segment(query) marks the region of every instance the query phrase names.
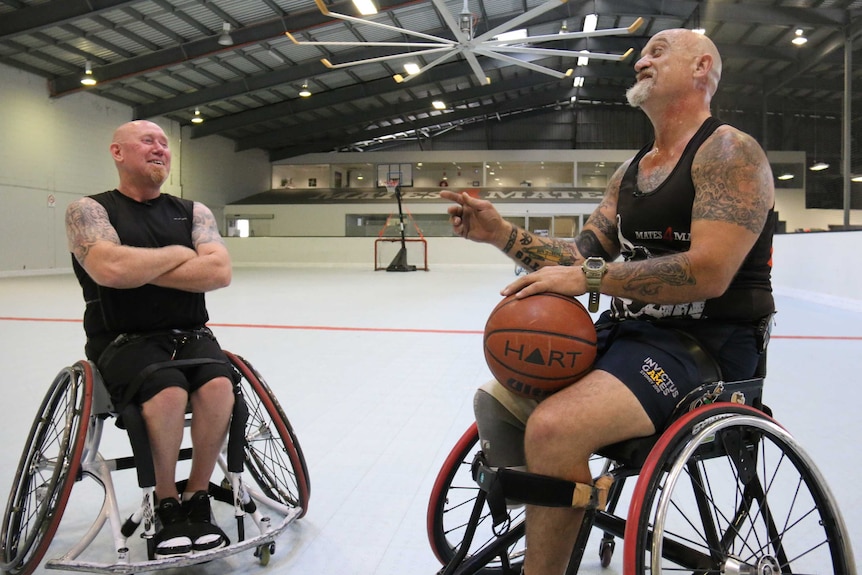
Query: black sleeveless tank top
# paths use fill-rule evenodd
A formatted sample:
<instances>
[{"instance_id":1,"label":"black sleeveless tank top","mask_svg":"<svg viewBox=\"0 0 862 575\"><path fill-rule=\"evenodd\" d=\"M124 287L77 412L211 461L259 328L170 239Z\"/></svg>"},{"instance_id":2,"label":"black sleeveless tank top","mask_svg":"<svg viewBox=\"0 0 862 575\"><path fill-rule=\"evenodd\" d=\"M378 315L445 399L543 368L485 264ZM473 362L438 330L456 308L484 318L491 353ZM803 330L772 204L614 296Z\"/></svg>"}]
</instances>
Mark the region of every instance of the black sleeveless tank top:
<instances>
[{"instance_id":1,"label":"black sleeveless tank top","mask_svg":"<svg viewBox=\"0 0 862 575\"><path fill-rule=\"evenodd\" d=\"M653 191L643 192L637 186L639 162L653 146L652 142L640 150L632 160L620 184L617 221L622 255L627 262L687 251L691 241L691 215L695 192L691 176L691 167L696 153L702 143L723 123L712 117L706 120L688 143L680 159L667 179ZM775 210L771 208L761 234L739 269L726 292L717 298L681 304L656 305L622 298L612 298L611 314L618 319L629 318L653 320L666 318L715 319L733 321L754 321L775 311L771 285L772 239L776 223Z\"/></svg>"},{"instance_id":2,"label":"black sleeveless tank top","mask_svg":"<svg viewBox=\"0 0 862 575\"><path fill-rule=\"evenodd\" d=\"M149 284L133 289L115 289L97 285L72 255L73 268L83 291L86 307L84 315L84 329L88 338L110 339L122 333L133 333L172 329L189 329L202 326L208 321L204 294L161 287ZM181 245L192 248L193 202L163 193L152 201L142 203L131 199L116 190L89 196L104 207L123 245L152 248L174 245Z\"/></svg>"}]
</instances>

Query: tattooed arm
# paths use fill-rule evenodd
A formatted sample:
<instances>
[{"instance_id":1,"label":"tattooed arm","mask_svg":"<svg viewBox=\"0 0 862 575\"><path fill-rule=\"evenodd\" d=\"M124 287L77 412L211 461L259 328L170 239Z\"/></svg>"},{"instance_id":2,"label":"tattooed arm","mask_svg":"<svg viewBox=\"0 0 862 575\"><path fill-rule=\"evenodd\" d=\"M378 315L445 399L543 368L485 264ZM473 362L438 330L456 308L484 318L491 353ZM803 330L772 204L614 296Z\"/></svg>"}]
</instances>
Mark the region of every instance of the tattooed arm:
<instances>
[{"instance_id":1,"label":"tattooed arm","mask_svg":"<svg viewBox=\"0 0 862 575\"><path fill-rule=\"evenodd\" d=\"M769 164L759 144L749 136L729 126L721 126L698 150L692 168L692 179L695 186L690 249L683 253L611 267L603 283L603 291L607 282L609 293L652 303L677 303L717 297L724 293L760 234L774 200L773 178Z\"/></svg>"},{"instance_id":2,"label":"tattooed arm","mask_svg":"<svg viewBox=\"0 0 862 575\"><path fill-rule=\"evenodd\" d=\"M184 262L180 265L161 275L150 282L156 285L194 292L206 292L229 285L232 274L229 254L219 233L212 212L202 203L194 202L192 238L197 256Z\"/></svg>"},{"instance_id":3,"label":"tattooed arm","mask_svg":"<svg viewBox=\"0 0 862 575\"><path fill-rule=\"evenodd\" d=\"M601 291L606 294L656 304L671 304L705 300L723 294L759 236L774 201L774 190L770 166L760 146L749 136L729 126L722 126L699 148L692 166L692 179L695 187L690 248L687 252L636 261L611 263L601 283ZM585 277L580 269L544 268L539 273L523 276L505 288L502 294L518 293L522 296L548 291L577 296L586 292ZM583 231L598 230L597 237L610 238L610 205L616 205L613 181L605 199L589 220ZM581 247L584 236L582 232L576 243L585 253L588 247Z\"/></svg>"},{"instance_id":4,"label":"tattooed arm","mask_svg":"<svg viewBox=\"0 0 862 575\"><path fill-rule=\"evenodd\" d=\"M570 266L579 264L587 257L594 255L610 260L619 254L615 221L616 201L620 179L625 170L623 166L614 176L602 202L593 213L574 242L535 235L504 220L490 202L472 197L465 193L457 193L445 190L440 192L441 196L455 203L447 209L456 235L480 242L494 245L519 265L532 270L548 266Z\"/></svg>"},{"instance_id":5,"label":"tattooed arm","mask_svg":"<svg viewBox=\"0 0 862 575\"><path fill-rule=\"evenodd\" d=\"M214 219L209 209L196 202L194 207L192 237L195 246L194 250L184 246L172 245L159 248L145 248L122 245L116 231L110 222L107 213L101 205L89 198L83 198L69 205L66 214L66 231L69 248L78 262L98 285L120 289L136 288L149 283L189 291L207 291L228 285L230 281L230 259L216 228Z\"/></svg>"},{"instance_id":6,"label":"tattooed arm","mask_svg":"<svg viewBox=\"0 0 862 575\"><path fill-rule=\"evenodd\" d=\"M627 161L616 171L609 184L602 201L590 216L581 231L573 242L552 238L537 236L527 231L513 226L508 243L501 249L521 266L535 271L542 267L557 265L567 266L580 265L587 257L594 256L602 257L607 261L613 260L619 253L618 235L616 225L616 208L620 182L627 166Z\"/></svg>"},{"instance_id":7,"label":"tattooed arm","mask_svg":"<svg viewBox=\"0 0 862 575\"><path fill-rule=\"evenodd\" d=\"M122 245L116 231L110 222L106 210L97 202L89 198L83 198L70 204L65 215L66 230L69 249L79 263L98 285L120 289L137 287L146 284L195 257L195 251L183 246L174 245L161 248L141 248Z\"/></svg>"}]
</instances>

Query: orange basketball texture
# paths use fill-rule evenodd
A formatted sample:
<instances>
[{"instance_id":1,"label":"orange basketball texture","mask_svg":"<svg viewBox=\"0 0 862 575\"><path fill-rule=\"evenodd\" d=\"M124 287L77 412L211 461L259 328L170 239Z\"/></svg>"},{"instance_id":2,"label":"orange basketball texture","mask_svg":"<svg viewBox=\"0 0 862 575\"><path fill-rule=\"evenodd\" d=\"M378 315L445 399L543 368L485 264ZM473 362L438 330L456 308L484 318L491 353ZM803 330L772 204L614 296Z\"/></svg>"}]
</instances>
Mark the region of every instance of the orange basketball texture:
<instances>
[{"instance_id":1,"label":"orange basketball texture","mask_svg":"<svg viewBox=\"0 0 862 575\"><path fill-rule=\"evenodd\" d=\"M591 316L582 304L574 298L552 293L543 293L520 299L508 295L492 311L486 323L484 334L484 350L486 361L494 377L509 390L519 395L536 399L541 399L575 382L592 367L596 354L596 333Z\"/></svg>"}]
</instances>

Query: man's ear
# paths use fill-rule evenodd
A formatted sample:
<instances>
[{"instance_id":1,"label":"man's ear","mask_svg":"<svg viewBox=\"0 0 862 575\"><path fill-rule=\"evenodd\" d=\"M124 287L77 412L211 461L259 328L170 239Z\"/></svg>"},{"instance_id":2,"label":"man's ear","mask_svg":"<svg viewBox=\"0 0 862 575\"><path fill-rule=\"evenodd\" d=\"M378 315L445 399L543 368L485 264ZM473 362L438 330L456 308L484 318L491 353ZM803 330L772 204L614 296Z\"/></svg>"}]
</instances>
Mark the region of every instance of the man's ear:
<instances>
[{"instance_id":1,"label":"man's ear","mask_svg":"<svg viewBox=\"0 0 862 575\"><path fill-rule=\"evenodd\" d=\"M111 155L114 160L122 160L122 154L120 145L115 142L111 143L109 148Z\"/></svg>"},{"instance_id":2,"label":"man's ear","mask_svg":"<svg viewBox=\"0 0 862 575\"><path fill-rule=\"evenodd\" d=\"M711 55L707 54L703 54L698 56L695 63L695 72L699 74L708 74L712 68L713 64L713 59Z\"/></svg>"}]
</instances>

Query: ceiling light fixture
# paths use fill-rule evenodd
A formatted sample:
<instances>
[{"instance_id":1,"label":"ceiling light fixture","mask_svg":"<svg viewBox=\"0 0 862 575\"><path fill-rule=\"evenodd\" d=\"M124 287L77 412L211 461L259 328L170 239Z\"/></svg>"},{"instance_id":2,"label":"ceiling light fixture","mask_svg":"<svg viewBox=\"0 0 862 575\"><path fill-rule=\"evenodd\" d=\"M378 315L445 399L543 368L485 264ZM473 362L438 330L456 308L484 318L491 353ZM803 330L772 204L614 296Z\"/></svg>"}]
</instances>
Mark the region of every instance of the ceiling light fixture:
<instances>
[{"instance_id":1,"label":"ceiling light fixture","mask_svg":"<svg viewBox=\"0 0 862 575\"><path fill-rule=\"evenodd\" d=\"M420 69L419 65L414 62L409 62L403 65L406 72L410 75L418 73Z\"/></svg>"},{"instance_id":2,"label":"ceiling light fixture","mask_svg":"<svg viewBox=\"0 0 862 575\"><path fill-rule=\"evenodd\" d=\"M93 86L97 84L97 81L93 75L91 63L88 59L85 63L85 69L84 74L80 81L82 85L87 86Z\"/></svg>"},{"instance_id":3,"label":"ceiling light fixture","mask_svg":"<svg viewBox=\"0 0 862 575\"><path fill-rule=\"evenodd\" d=\"M781 181L786 181L794 179L794 175L789 173L785 173L778 176L777 179Z\"/></svg>"},{"instance_id":4,"label":"ceiling light fixture","mask_svg":"<svg viewBox=\"0 0 862 575\"><path fill-rule=\"evenodd\" d=\"M827 163L822 161L818 161L809 167L810 172L811 171L820 171L828 169L830 165Z\"/></svg>"},{"instance_id":5,"label":"ceiling light fixture","mask_svg":"<svg viewBox=\"0 0 862 575\"><path fill-rule=\"evenodd\" d=\"M804 35L804 31L800 28L801 29L796 29L795 33L795 37L790 41L797 46L801 46L807 43L808 39Z\"/></svg>"},{"instance_id":6,"label":"ceiling light fixture","mask_svg":"<svg viewBox=\"0 0 862 575\"><path fill-rule=\"evenodd\" d=\"M571 70L559 71L509 54L538 58L547 57L575 58L587 55L591 58L615 61L625 60L635 50L629 49L623 54L601 54L575 50L540 48L532 45L544 42L634 33L644 22L643 18L638 18L629 27L523 37L517 40L498 38L503 34L514 29L547 12L558 8L561 0L549 0L483 33L476 35L475 24L477 20L469 10L468 0L464 0L463 10L456 16L451 13L444 0L431 0L455 39L427 34L388 24L332 12L326 6L322 0L315 0L318 9L326 16L357 24L373 26L401 34L421 38L426 42L365 42L361 41L339 42L300 41L289 32L284 33L294 44L322 46L397 47L405 48L405 52L335 64L324 58L320 60L327 68L336 69L394 59L432 54L441 54L417 72L406 77L396 73L392 78L399 83L408 81L428 70L459 55L463 56L480 84L487 85L490 81L476 56L491 58L509 65L515 65L560 79L570 76ZM413 48L421 48L416 51L408 52Z\"/></svg>"},{"instance_id":7,"label":"ceiling light fixture","mask_svg":"<svg viewBox=\"0 0 862 575\"><path fill-rule=\"evenodd\" d=\"M437 110L445 110L446 108L446 104L442 101L440 100L436 100L432 102L432 107Z\"/></svg>"},{"instance_id":8,"label":"ceiling light fixture","mask_svg":"<svg viewBox=\"0 0 862 575\"><path fill-rule=\"evenodd\" d=\"M194 112L194 116L191 118L191 122L195 124L199 124L203 122L205 120L204 119L201 115L199 108L195 108Z\"/></svg>"},{"instance_id":9,"label":"ceiling light fixture","mask_svg":"<svg viewBox=\"0 0 862 575\"><path fill-rule=\"evenodd\" d=\"M223 22L223 30L217 41L219 45L226 46L230 46L234 44L234 42L230 34L231 25L227 22Z\"/></svg>"},{"instance_id":10,"label":"ceiling light fixture","mask_svg":"<svg viewBox=\"0 0 862 575\"><path fill-rule=\"evenodd\" d=\"M353 3L361 15L365 16L369 15L376 14L378 11L375 5L372 0L353 0Z\"/></svg>"},{"instance_id":11,"label":"ceiling light fixture","mask_svg":"<svg viewBox=\"0 0 862 575\"><path fill-rule=\"evenodd\" d=\"M308 87L308 83L309 82L305 81L302 86L301 90L298 93L299 96L305 98L310 97L312 94Z\"/></svg>"},{"instance_id":12,"label":"ceiling light fixture","mask_svg":"<svg viewBox=\"0 0 862 575\"><path fill-rule=\"evenodd\" d=\"M862 175L857 175L859 176L852 177L851 180L853 182L862 182Z\"/></svg>"}]
</instances>

